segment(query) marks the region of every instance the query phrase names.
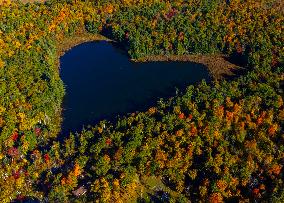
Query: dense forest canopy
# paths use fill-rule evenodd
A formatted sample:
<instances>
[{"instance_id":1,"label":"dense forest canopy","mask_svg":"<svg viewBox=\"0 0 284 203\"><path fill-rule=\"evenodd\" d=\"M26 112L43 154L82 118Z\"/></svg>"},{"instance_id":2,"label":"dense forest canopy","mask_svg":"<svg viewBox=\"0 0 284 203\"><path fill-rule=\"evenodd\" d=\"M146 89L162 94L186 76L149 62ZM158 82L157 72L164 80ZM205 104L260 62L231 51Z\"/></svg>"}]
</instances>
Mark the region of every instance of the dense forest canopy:
<instances>
[{"instance_id":1,"label":"dense forest canopy","mask_svg":"<svg viewBox=\"0 0 284 203\"><path fill-rule=\"evenodd\" d=\"M47 1L43 3L26 3L6 0L0 3L0 202L7 202L32 198L54 202L93 202L118 202L135 201L148 202L154 199L164 202L185 202L198 200L213 202L240 200L267 200L277 202L284 201L283 169L284 163L284 137L283 128L284 116L283 95L284 27L283 2L274 0L211 0L166 1L162 0L111 0L83 1L77 0ZM127 50L131 58L138 59L161 55L216 54L226 54L241 61L248 70L246 74L229 81L222 80L190 86L181 94L171 99L157 101L157 105L145 112L135 113L120 119L115 123L104 121L79 133L67 135L64 141L58 141L57 136L60 130L61 116L61 105L64 94L64 86L59 74L59 50L62 40L86 33L100 34L116 41ZM147 191L147 183L150 179L163 183L162 191L147 192L140 196L142 190Z\"/></svg>"}]
</instances>

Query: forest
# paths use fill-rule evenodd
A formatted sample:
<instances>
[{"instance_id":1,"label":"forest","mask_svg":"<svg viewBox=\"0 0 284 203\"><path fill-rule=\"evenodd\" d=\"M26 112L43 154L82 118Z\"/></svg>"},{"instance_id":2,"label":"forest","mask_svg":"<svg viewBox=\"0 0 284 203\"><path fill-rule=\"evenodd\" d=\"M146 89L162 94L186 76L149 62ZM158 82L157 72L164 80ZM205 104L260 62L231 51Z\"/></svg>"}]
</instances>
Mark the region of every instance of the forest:
<instances>
[{"instance_id":1,"label":"forest","mask_svg":"<svg viewBox=\"0 0 284 203\"><path fill-rule=\"evenodd\" d=\"M254 202L284 202L284 105L283 101L284 73L284 8L281 0L175 0L171 1L167 0L49 0L43 3L23 3L16 1L0 1L0 202L22 202L26 200L53 202ZM58 138L61 124L61 106L65 91L59 72L60 45L63 40L81 35L83 33L104 36L115 41L128 52L130 59L145 60L150 57L160 56L200 54L204 55L217 54L225 54L238 61L246 68L246 72L231 79L214 80L189 86L185 91L169 99L160 99L155 105L144 112L137 112L119 118L114 123L104 120L79 132L67 134L63 140ZM161 185L157 190L150 190L149 182Z\"/></svg>"}]
</instances>

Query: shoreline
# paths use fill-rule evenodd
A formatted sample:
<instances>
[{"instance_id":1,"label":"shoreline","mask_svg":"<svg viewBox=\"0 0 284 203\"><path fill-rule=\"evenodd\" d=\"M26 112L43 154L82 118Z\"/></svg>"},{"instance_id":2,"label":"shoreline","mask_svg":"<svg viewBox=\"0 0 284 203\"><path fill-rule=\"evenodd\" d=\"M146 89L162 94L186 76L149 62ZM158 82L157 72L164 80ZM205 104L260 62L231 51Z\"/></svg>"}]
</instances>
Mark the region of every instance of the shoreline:
<instances>
[{"instance_id":1,"label":"shoreline","mask_svg":"<svg viewBox=\"0 0 284 203\"><path fill-rule=\"evenodd\" d=\"M211 78L216 79L218 80L224 78L224 76L231 76L235 74L232 72L238 69L242 69L243 68L239 66L232 63L225 59L229 56L225 55L219 54L210 54L206 55L198 54L193 54L191 55L180 55L182 56L175 55L171 55L167 56L163 55L151 56L145 57L135 60L131 59L132 61L145 63L143 62L158 62L167 61L184 62L188 62L199 63L205 65L209 71L209 74L213 77Z\"/></svg>"},{"instance_id":2,"label":"shoreline","mask_svg":"<svg viewBox=\"0 0 284 203\"><path fill-rule=\"evenodd\" d=\"M78 34L77 34L74 36L66 37L60 45L57 41L57 45L56 45L58 50L57 50L59 58L65 54L68 51L74 47L80 44L87 42L98 41L103 41L112 42L114 41L110 39L98 34L93 34L87 33L85 30L85 32Z\"/></svg>"},{"instance_id":3,"label":"shoreline","mask_svg":"<svg viewBox=\"0 0 284 203\"><path fill-rule=\"evenodd\" d=\"M200 63L206 66L210 75L213 79L218 80L222 79L227 76L231 76L235 75L233 71L239 70L244 68L230 62L225 59L229 56L221 54L210 54L206 55L198 54L194 54L190 55L180 55L182 56L175 55L171 55L167 56L165 55L149 56L137 59L133 59L129 58L130 61L142 63L152 62L173 61ZM87 42L99 41L116 42L102 35L98 34L90 34L85 31L79 34L65 38L61 44L57 43L58 53L58 63L60 64L60 58L62 56L69 50L78 45ZM60 71L60 65L59 66Z\"/></svg>"}]
</instances>

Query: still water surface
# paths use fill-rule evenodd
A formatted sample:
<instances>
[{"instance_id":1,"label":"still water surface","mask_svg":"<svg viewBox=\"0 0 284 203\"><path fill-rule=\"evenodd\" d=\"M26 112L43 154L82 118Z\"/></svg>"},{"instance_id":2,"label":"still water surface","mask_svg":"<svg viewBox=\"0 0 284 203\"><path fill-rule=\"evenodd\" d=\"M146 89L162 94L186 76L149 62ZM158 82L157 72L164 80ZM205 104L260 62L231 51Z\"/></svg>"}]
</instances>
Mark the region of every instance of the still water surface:
<instances>
[{"instance_id":1,"label":"still water surface","mask_svg":"<svg viewBox=\"0 0 284 203\"><path fill-rule=\"evenodd\" d=\"M81 44L73 48L61 57L61 69L60 73L66 89L66 94L63 103L63 116L62 133L66 133L69 131L79 131L84 126L95 123L103 119L111 119L117 115L124 115L130 112L145 110L155 104L159 98L167 98L176 94L176 88L183 90L187 85L192 84L203 79L209 80L209 73L205 66L199 64L187 62L161 62L139 63L131 62L125 52L109 43L104 41L98 42L90 42Z\"/></svg>"}]
</instances>

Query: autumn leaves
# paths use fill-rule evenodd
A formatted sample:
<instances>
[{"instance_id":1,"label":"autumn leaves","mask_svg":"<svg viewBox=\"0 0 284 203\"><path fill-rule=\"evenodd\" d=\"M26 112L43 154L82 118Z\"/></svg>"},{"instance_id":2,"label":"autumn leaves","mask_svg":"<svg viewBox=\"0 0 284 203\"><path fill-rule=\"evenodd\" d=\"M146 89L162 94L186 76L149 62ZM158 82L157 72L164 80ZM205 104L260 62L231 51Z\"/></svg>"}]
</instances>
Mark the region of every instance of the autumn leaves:
<instances>
[{"instance_id":1,"label":"autumn leaves","mask_svg":"<svg viewBox=\"0 0 284 203\"><path fill-rule=\"evenodd\" d=\"M283 100L280 88L283 81L283 67L276 67L283 62L283 17L273 8L267 9L258 1L245 1L233 0L225 2L215 1L208 2L160 1L139 1L125 0L113 3L102 1L93 2L75 1L61 1L57 3L21 5L7 1L1 8L0 19L0 141L0 202L8 202L17 197L33 196L41 199L46 198L50 201L61 202L74 200L74 189L83 187L81 182L89 182L86 200L91 201L99 200L113 202L120 202L124 193L135 194L138 183L139 176L151 176L162 177L172 189L177 192L179 197L171 196L174 202L180 197L193 201L200 200L219 202L234 198L239 200L278 198L283 186L283 123L284 119ZM165 102L161 102L147 111L122 118L115 124L101 123L88 130L72 135L61 143L55 141L47 148L41 148L47 140L58 132L60 120L58 114L63 95L63 86L58 75L58 67L56 63L56 42L60 43L66 36L73 36L85 26L91 33L103 33L110 30L110 36L124 44L133 58L151 55L166 54L212 53L221 52L246 57L248 64L254 70L234 81L228 82L219 82L209 85L203 83L198 86L188 88L184 94Z\"/></svg>"}]
</instances>

